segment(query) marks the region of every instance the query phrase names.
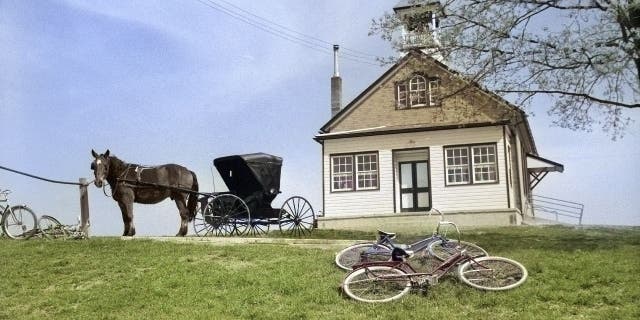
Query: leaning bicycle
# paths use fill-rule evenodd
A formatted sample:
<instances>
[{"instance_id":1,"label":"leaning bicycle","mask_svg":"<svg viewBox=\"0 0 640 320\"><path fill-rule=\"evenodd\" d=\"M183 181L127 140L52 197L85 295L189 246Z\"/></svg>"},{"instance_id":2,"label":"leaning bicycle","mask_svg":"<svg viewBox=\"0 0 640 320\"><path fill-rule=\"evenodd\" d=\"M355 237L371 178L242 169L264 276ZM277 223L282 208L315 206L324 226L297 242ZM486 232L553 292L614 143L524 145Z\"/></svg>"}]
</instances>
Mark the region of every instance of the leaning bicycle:
<instances>
[{"instance_id":1,"label":"leaning bicycle","mask_svg":"<svg viewBox=\"0 0 640 320\"><path fill-rule=\"evenodd\" d=\"M0 212L2 216L0 220L1 229L3 234L12 239L23 239L33 233L33 230L37 228L37 218L34 212L30 208L25 205L18 205L12 206L9 201L8 196L11 192L10 190L0 190Z\"/></svg>"},{"instance_id":2,"label":"leaning bicycle","mask_svg":"<svg viewBox=\"0 0 640 320\"><path fill-rule=\"evenodd\" d=\"M459 251L440 264L434 271L426 273L417 271L407 260L413 253L396 247L392 253L393 261L373 262L365 262L354 266L354 270L347 274L342 283L341 287L348 296L358 301L371 303L392 301L400 298L414 289L426 292L428 288L437 284L439 279L457 266L457 275L462 282L472 287L483 290L496 291L512 289L519 286L525 282L528 276L526 268L518 262L507 258L499 257L474 257L465 250Z\"/></svg>"},{"instance_id":3,"label":"leaning bicycle","mask_svg":"<svg viewBox=\"0 0 640 320\"><path fill-rule=\"evenodd\" d=\"M417 241L410 244L399 244L395 242L396 234L378 230L378 240L374 242L361 243L352 245L342 250L336 254L335 262L337 266L345 270L351 270L354 265L360 262L371 261L386 261L391 260L391 253L394 248L399 248L416 252L422 252L426 250L430 256L432 256L441 261L443 261L459 251L458 248L465 249L467 253L475 257L484 256L488 255L487 251L476 244L460 240L460 231L455 223L444 220L444 215L438 209L432 209L428 215L434 211L440 214L441 218L431 236ZM458 240L452 240L447 237L447 227L451 227L455 230Z\"/></svg>"}]
</instances>

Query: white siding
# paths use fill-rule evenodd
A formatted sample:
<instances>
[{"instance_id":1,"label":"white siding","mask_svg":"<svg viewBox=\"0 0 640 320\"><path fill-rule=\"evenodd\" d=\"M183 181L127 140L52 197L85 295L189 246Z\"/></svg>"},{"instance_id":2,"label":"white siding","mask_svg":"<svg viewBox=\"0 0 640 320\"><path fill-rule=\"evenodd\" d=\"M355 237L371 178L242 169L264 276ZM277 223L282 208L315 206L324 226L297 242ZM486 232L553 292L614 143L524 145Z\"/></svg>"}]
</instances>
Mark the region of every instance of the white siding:
<instances>
[{"instance_id":1,"label":"white siding","mask_svg":"<svg viewBox=\"0 0 640 320\"><path fill-rule=\"evenodd\" d=\"M323 164L324 170L324 213L327 217L389 213L394 213L394 170L392 160L393 149L429 148L429 156L432 192L432 207L445 211L501 209L507 208L507 184L504 158L503 127L474 128L435 131L325 140L324 144ZM498 183L479 185L445 186L443 146L478 143L495 143L497 148L498 174ZM351 153L366 151L379 151L379 190L347 192L331 192L331 181L330 154Z\"/></svg>"}]
</instances>

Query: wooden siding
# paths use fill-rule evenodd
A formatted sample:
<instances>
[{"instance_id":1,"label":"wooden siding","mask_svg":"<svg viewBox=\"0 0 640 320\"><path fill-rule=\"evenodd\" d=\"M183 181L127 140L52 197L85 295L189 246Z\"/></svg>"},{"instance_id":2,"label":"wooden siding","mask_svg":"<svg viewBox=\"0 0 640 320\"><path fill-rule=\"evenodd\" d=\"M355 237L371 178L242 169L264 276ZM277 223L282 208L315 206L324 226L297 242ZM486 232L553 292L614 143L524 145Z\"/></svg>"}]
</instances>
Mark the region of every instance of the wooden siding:
<instances>
[{"instance_id":1,"label":"wooden siding","mask_svg":"<svg viewBox=\"0 0 640 320\"><path fill-rule=\"evenodd\" d=\"M480 123L497 122L516 117L518 113L477 87L471 86L429 58L418 58L413 56L399 65L397 70L388 74L381 78L378 84L351 103L345 113L337 117L333 124L328 131L335 132L364 129L382 126L391 127L419 125L426 127ZM396 108L396 87L397 83L411 78L415 71L426 76L440 78L440 96L444 98L438 106L401 109Z\"/></svg>"},{"instance_id":2,"label":"wooden siding","mask_svg":"<svg viewBox=\"0 0 640 320\"><path fill-rule=\"evenodd\" d=\"M388 213L396 211L394 207L394 180L395 178L392 157L393 150L419 148L429 148L429 152L433 207L445 211L485 210L490 209L507 209L508 203L505 157L504 155L503 130L501 126L434 131L326 140L324 144L323 164L324 168L324 213L325 217ZM498 163L498 183L454 186L445 186L445 179L443 146L452 145L475 144L479 143L495 143ZM346 192L331 192L330 161L330 154L352 153L379 150L379 190Z\"/></svg>"}]
</instances>

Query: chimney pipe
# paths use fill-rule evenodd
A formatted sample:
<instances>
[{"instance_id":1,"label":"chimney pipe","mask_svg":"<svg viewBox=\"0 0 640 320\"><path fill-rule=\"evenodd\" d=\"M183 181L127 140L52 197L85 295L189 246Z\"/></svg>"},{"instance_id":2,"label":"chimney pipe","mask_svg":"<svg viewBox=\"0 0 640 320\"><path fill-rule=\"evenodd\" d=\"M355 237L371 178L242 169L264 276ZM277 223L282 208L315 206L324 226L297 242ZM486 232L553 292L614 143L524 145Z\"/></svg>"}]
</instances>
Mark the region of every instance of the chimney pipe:
<instances>
[{"instance_id":1,"label":"chimney pipe","mask_svg":"<svg viewBox=\"0 0 640 320\"><path fill-rule=\"evenodd\" d=\"M339 45L333 45L334 57L334 71L333 76L331 79L331 117L335 116L340 110L342 106L341 104L342 88L342 80L339 74L338 55Z\"/></svg>"}]
</instances>

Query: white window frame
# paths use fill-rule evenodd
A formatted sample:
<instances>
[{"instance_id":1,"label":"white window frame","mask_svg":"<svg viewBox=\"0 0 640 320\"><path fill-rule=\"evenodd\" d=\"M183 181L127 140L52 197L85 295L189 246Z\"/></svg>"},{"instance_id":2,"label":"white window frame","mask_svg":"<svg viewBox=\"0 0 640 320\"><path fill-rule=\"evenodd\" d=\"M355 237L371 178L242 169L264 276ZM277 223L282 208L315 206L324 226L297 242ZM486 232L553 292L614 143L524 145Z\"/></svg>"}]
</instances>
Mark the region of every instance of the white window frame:
<instances>
[{"instance_id":1,"label":"white window frame","mask_svg":"<svg viewBox=\"0 0 640 320\"><path fill-rule=\"evenodd\" d=\"M470 158L468 147L464 146L455 146L453 147L445 147L445 173L446 177L447 185L455 185L470 184L470 172L469 168ZM456 178L459 176L461 180L455 179L452 181L449 179L452 177ZM456 149L460 151L460 153L457 157L455 153ZM466 155L463 158L462 151L466 151ZM450 157L448 151L452 151L453 155ZM449 165L450 158L454 163ZM463 159L467 159L465 163L461 163ZM459 160L460 163L455 163L455 160Z\"/></svg>"},{"instance_id":2,"label":"white window frame","mask_svg":"<svg viewBox=\"0 0 640 320\"><path fill-rule=\"evenodd\" d=\"M331 185L331 192L359 191L372 190L379 190L379 154L376 152L362 152L364 153L344 154L330 155L331 171L331 175L330 179ZM347 178L346 181L350 181L351 184L347 183L336 188L336 182L339 183L341 178ZM350 159L351 170L348 171L349 161L340 161Z\"/></svg>"},{"instance_id":3,"label":"white window frame","mask_svg":"<svg viewBox=\"0 0 640 320\"><path fill-rule=\"evenodd\" d=\"M336 155L331 157L331 190L336 192L345 191L352 191L354 183L353 174L354 169L353 158L351 155ZM346 159L350 160L350 163L347 163ZM336 182L339 185L336 189ZM349 166L352 169L348 170Z\"/></svg>"},{"instance_id":4,"label":"white window frame","mask_svg":"<svg viewBox=\"0 0 640 320\"><path fill-rule=\"evenodd\" d=\"M497 164L497 149L495 145L479 145L475 146L471 146L472 163L473 173L473 183L477 184L490 183L494 183L498 181ZM482 168L483 172L477 172ZM488 177L484 178L485 173ZM480 157L480 161L476 160ZM483 169L487 169L486 173ZM494 178L490 178L492 174ZM478 154L475 152L480 151Z\"/></svg>"},{"instance_id":5,"label":"white window frame","mask_svg":"<svg viewBox=\"0 0 640 320\"><path fill-rule=\"evenodd\" d=\"M444 147L445 175L446 186L499 183L498 168L498 161L497 146L494 142L489 144L461 145ZM459 161L460 163L455 163L456 156L454 150L466 150L466 163L462 163L464 161ZM451 158L448 153L449 150L453 150L454 154ZM453 164L448 163L450 159L453 159ZM462 179L455 179L460 175Z\"/></svg>"},{"instance_id":6,"label":"white window frame","mask_svg":"<svg viewBox=\"0 0 640 320\"><path fill-rule=\"evenodd\" d=\"M396 109L405 109L425 107L431 107L439 105L439 79L435 78L430 78L420 75L414 75L411 79L396 83Z\"/></svg>"}]
</instances>

